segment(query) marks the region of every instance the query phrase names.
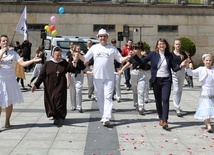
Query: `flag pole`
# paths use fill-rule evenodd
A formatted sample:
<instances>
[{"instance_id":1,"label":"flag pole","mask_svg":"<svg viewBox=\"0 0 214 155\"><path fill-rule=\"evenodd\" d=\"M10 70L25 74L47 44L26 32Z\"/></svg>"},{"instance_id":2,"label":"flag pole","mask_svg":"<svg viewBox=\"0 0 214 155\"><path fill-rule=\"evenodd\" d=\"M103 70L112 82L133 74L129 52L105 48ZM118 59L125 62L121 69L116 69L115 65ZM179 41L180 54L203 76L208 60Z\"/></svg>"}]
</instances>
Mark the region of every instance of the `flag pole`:
<instances>
[{"instance_id":1,"label":"flag pole","mask_svg":"<svg viewBox=\"0 0 214 155\"><path fill-rule=\"evenodd\" d=\"M14 33L10 43L10 47L14 46L13 45L13 41L16 31L14 31Z\"/></svg>"}]
</instances>

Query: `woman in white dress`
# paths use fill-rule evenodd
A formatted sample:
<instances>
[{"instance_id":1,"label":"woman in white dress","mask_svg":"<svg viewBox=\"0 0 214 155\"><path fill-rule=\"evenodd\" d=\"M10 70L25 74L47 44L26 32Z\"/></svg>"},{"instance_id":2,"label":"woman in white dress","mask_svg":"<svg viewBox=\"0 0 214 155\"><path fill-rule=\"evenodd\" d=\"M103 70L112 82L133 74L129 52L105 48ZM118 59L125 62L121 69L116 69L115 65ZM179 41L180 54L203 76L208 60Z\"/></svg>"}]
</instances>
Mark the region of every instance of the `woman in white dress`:
<instances>
[{"instance_id":1,"label":"woman in white dress","mask_svg":"<svg viewBox=\"0 0 214 155\"><path fill-rule=\"evenodd\" d=\"M24 102L23 101L23 96L22 96L20 88L16 80L16 77L14 67L14 62L16 62L20 64L20 65L24 67L29 65L35 62L37 62L41 60L40 58L35 58L31 60L27 61L23 61L21 57L20 57L18 53L12 50L9 50L9 40L7 36L8 35L2 35L0 39L0 44L1 48L0 53L0 116L1 114L2 108L5 108L6 116L5 124L4 127L6 128L10 127L10 119L12 112L13 108L13 104L20 103Z\"/></svg>"},{"instance_id":2,"label":"woman in white dress","mask_svg":"<svg viewBox=\"0 0 214 155\"><path fill-rule=\"evenodd\" d=\"M212 56L209 54L205 54L202 56L203 64L204 62L204 67L200 67L194 70L192 70L188 68L187 70L187 74L191 76L196 76L198 77L198 81L202 82L202 89L199 98L199 105L197 110L194 116L196 119L200 119L204 120L205 125L206 125L208 133L209 132L213 132L213 130L211 124L211 118L214 118L214 88L213 90L214 84L214 67L212 66L213 60Z\"/></svg>"}]
</instances>

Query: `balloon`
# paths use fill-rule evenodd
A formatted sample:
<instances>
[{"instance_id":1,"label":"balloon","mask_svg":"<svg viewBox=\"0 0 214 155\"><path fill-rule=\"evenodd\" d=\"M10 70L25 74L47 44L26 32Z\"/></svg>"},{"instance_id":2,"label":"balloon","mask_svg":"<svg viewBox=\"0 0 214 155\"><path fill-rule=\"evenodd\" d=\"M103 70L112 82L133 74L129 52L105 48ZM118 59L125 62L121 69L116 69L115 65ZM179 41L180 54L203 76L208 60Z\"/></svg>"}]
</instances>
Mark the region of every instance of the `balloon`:
<instances>
[{"instance_id":1,"label":"balloon","mask_svg":"<svg viewBox=\"0 0 214 155\"><path fill-rule=\"evenodd\" d=\"M47 25L43 28L48 32L50 31L50 29L49 25Z\"/></svg>"},{"instance_id":2,"label":"balloon","mask_svg":"<svg viewBox=\"0 0 214 155\"><path fill-rule=\"evenodd\" d=\"M55 23L56 21L56 17L55 16L51 16L50 21L52 22L50 23Z\"/></svg>"},{"instance_id":3,"label":"balloon","mask_svg":"<svg viewBox=\"0 0 214 155\"><path fill-rule=\"evenodd\" d=\"M57 34L57 30L53 30L51 34L52 36L56 36Z\"/></svg>"},{"instance_id":4,"label":"balloon","mask_svg":"<svg viewBox=\"0 0 214 155\"><path fill-rule=\"evenodd\" d=\"M64 7L60 7L58 11L59 11L59 14L63 14L64 12Z\"/></svg>"},{"instance_id":5,"label":"balloon","mask_svg":"<svg viewBox=\"0 0 214 155\"><path fill-rule=\"evenodd\" d=\"M50 31L54 31L55 30L55 26L53 25L50 26Z\"/></svg>"}]
</instances>

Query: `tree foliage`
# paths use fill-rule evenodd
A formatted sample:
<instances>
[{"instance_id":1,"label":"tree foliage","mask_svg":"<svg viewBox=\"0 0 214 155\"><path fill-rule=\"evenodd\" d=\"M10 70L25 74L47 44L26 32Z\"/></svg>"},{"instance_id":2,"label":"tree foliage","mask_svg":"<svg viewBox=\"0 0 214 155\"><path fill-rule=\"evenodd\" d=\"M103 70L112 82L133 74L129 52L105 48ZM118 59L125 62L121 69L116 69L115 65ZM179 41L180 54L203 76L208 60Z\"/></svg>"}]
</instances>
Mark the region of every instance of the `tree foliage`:
<instances>
[{"instance_id":1,"label":"tree foliage","mask_svg":"<svg viewBox=\"0 0 214 155\"><path fill-rule=\"evenodd\" d=\"M150 46L145 42L143 42L144 51L150 52Z\"/></svg>"}]
</instances>

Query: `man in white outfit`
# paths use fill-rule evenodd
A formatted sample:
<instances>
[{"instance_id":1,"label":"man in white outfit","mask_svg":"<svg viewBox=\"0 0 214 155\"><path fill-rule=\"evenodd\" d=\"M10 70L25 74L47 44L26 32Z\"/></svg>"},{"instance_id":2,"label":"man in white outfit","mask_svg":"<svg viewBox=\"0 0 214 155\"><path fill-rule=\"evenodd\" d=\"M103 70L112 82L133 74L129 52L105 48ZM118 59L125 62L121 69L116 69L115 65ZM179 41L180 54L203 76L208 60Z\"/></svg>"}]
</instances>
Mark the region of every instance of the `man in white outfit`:
<instances>
[{"instance_id":1,"label":"man in white outfit","mask_svg":"<svg viewBox=\"0 0 214 155\"><path fill-rule=\"evenodd\" d=\"M92 46L87 53L83 56L79 55L79 58L83 61L87 62L88 61L93 57L94 61L93 76L94 74L94 84L97 101L102 118L99 122L102 122L104 126L106 126L110 125L110 121L112 110L113 104L112 97L114 89L114 59L121 63L127 61L132 55L132 51L128 56L124 57L123 58L117 49L117 48L113 46L108 44L107 42L109 35L106 31L105 29L100 29L97 35L98 39L100 43Z\"/></svg>"}]
</instances>

